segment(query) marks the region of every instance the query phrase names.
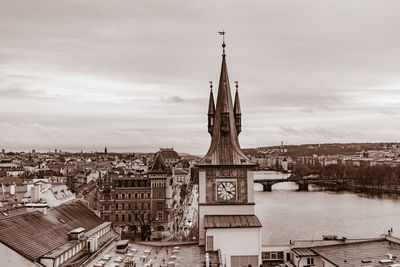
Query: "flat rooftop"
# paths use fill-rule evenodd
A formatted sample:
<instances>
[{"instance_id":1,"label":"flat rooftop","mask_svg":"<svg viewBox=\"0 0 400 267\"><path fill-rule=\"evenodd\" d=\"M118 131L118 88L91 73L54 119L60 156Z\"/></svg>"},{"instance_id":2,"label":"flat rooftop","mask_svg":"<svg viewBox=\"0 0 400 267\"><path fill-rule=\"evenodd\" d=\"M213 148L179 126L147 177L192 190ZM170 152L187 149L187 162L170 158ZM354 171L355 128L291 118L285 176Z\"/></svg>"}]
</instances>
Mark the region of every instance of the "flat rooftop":
<instances>
[{"instance_id":1,"label":"flat rooftop","mask_svg":"<svg viewBox=\"0 0 400 267\"><path fill-rule=\"evenodd\" d=\"M119 262L118 257L122 257L122 264L126 261L131 261L137 265L135 266L167 266L168 262L174 262L176 266L182 266L201 267L201 260L204 259L204 251L196 244L176 244L169 246L155 246L133 242L129 242L128 246L128 250L125 254L116 253L116 246L117 242L114 242L111 246L93 260L87 267L96 267L99 262L105 262L104 267L112 267L121 266L121 262ZM173 252L175 247L180 247L177 251ZM105 260L105 255L109 255L109 259Z\"/></svg>"},{"instance_id":2,"label":"flat rooftop","mask_svg":"<svg viewBox=\"0 0 400 267\"><path fill-rule=\"evenodd\" d=\"M393 264L400 263L400 244L387 240L373 240L371 241L357 242L345 244L322 246L309 248L329 261L337 266L345 267L358 266L366 266L370 267L381 266L388 266ZM392 255L392 260L388 261L388 254ZM382 260L386 260L387 262L381 263Z\"/></svg>"}]
</instances>

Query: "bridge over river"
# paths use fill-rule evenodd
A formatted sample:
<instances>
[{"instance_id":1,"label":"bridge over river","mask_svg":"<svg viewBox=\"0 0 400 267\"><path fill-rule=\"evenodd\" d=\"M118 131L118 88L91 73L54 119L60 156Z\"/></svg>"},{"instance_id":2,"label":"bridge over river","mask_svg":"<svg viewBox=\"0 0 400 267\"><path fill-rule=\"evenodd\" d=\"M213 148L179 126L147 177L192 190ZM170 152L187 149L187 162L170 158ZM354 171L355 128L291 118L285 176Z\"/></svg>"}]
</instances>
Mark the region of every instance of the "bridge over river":
<instances>
[{"instance_id":1,"label":"bridge over river","mask_svg":"<svg viewBox=\"0 0 400 267\"><path fill-rule=\"evenodd\" d=\"M353 179L343 178L335 178L337 179L327 178L326 179L319 177L305 177L301 178L297 177L288 176L286 177L269 177L265 178L261 177L254 177L254 183L258 183L263 185L263 191L272 191L272 185L279 183L286 182L293 182L299 185L299 191L308 191L308 185L313 184L323 186L337 187L340 186L353 183Z\"/></svg>"}]
</instances>

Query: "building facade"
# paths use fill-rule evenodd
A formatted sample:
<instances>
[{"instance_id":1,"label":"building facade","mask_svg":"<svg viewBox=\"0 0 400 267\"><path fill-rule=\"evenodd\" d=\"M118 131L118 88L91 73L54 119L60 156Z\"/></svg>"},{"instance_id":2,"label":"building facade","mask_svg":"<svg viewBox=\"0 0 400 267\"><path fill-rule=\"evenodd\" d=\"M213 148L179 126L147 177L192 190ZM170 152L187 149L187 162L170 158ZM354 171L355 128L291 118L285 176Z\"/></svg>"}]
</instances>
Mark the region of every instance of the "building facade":
<instances>
[{"instance_id":1,"label":"building facade","mask_svg":"<svg viewBox=\"0 0 400 267\"><path fill-rule=\"evenodd\" d=\"M168 223L170 219L170 213L172 197L172 174L169 167L168 168L159 152L151 169L148 173L110 174L104 176L99 179L98 198L98 206L102 219L106 221L110 221L115 225L130 226L134 232L140 231L144 226L150 226L154 233L151 237L155 238L160 237L165 234L164 232L169 231Z\"/></svg>"}]
</instances>

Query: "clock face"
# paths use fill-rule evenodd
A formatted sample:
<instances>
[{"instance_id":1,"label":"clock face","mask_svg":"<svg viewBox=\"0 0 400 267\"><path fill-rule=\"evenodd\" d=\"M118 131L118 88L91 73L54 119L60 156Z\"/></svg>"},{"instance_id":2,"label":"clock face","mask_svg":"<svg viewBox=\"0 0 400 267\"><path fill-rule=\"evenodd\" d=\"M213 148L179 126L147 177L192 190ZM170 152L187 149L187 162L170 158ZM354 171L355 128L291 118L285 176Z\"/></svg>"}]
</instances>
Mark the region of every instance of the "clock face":
<instances>
[{"instance_id":1,"label":"clock face","mask_svg":"<svg viewBox=\"0 0 400 267\"><path fill-rule=\"evenodd\" d=\"M232 182L220 182L217 188L217 194L220 200L229 200L235 197L236 193L236 188L234 183Z\"/></svg>"}]
</instances>

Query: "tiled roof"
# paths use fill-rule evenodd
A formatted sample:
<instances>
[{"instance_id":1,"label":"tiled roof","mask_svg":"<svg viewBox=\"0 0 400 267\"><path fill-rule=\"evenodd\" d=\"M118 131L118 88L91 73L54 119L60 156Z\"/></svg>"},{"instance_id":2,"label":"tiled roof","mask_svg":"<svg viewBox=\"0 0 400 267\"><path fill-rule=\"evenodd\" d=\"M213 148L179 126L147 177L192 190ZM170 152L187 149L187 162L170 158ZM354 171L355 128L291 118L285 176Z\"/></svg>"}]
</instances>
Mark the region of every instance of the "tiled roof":
<instances>
[{"instance_id":1,"label":"tiled roof","mask_svg":"<svg viewBox=\"0 0 400 267\"><path fill-rule=\"evenodd\" d=\"M11 248L28 259L33 261L37 259L41 256L69 242L67 233L76 228L81 227L89 230L97 226L103 222L88 208L81 201L75 201L49 209L46 216L38 211L0 220L0 242Z\"/></svg>"},{"instance_id":2,"label":"tiled roof","mask_svg":"<svg viewBox=\"0 0 400 267\"><path fill-rule=\"evenodd\" d=\"M243 228L258 227L262 227L262 226L256 215L206 215L204 219L204 228Z\"/></svg>"},{"instance_id":3,"label":"tiled roof","mask_svg":"<svg viewBox=\"0 0 400 267\"><path fill-rule=\"evenodd\" d=\"M152 169L148 172L151 173L162 173L167 172L169 168L167 166L165 163L164 159L161 153L159 151L156 155L156 157L154 163L151 168Z\"/></svg>"},{"instance_id":4,"label":"tiled roof","mask_svg":"<svg viewBox=\"0 0 400 267\"><path fill-rule=\"evenodd\" d=\"M161 152L163 158L166 159L180 159L179 154L175 151L171 149L172 150L163 149L159 151Z\"/></svg>"}]
</instances>

